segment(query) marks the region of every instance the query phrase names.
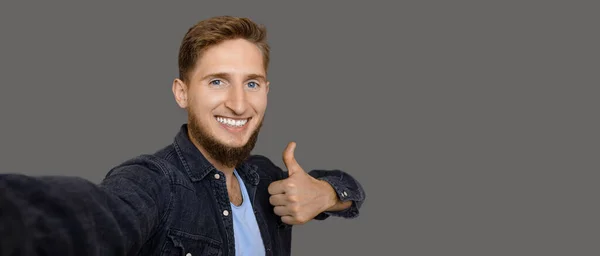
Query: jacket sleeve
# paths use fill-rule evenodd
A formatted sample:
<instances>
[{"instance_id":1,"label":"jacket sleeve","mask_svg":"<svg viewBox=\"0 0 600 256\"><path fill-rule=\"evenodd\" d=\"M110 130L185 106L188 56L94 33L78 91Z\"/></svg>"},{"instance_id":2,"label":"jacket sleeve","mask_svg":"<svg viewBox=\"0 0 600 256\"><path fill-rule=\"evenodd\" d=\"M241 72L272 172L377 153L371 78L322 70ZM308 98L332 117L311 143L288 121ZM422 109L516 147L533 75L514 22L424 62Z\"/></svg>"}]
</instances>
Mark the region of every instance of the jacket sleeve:
<instances>
[{"instance_id":1,"label":"jacket sleeve","mask_svg":"<svg viewBox=\"0 0 600 256\"><path fill-rule=\"evenodd\" d=\"M81 178L64 176L44 176L36 177L17 174L0 174L0 255L135 255L159 223L164 215L170 198L168 179L162 173L140 166L126 166L111 171L100 185Z\"/></svg>"},{"instance_id":2,"label":"jacket sleeve","mask_svg":"<svg viewBox=\"0 0 600 256\"><path fill-rule=\"evenodd\" d=\"M347 209L340 211L326 211L316 216L315 219L320 220L326 219L330 216L335 216L345 218L355 218L359 216L360 210L361 207L366 198L366 194L361 184L356 179L346 172L339 170L312 170L308 173L313 177L328 182L333 188L341 201L352 201L352 205Z\"/></svg>"}]
</instances>

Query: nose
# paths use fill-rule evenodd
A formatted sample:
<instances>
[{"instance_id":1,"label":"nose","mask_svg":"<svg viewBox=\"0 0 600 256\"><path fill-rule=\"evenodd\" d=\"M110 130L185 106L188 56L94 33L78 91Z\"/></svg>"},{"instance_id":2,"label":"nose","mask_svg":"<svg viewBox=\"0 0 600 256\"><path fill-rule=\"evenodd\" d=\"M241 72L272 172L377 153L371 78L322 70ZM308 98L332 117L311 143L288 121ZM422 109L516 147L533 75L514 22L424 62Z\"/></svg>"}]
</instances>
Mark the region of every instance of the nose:
<instances>
[{"instance_id":1,"label":"nose","mask_svg":"<svg viewBox=\"0 0 600 256\"><path fill-rule=\"evenodd\" d=\"M244 91L243 86L232 86L234 87L230 87L227 100L225 102L225 106L234 112L234 114L239 115L243 115L247 108L248 108L248 104L245 89Z\"/></svg>"}]
</instances>

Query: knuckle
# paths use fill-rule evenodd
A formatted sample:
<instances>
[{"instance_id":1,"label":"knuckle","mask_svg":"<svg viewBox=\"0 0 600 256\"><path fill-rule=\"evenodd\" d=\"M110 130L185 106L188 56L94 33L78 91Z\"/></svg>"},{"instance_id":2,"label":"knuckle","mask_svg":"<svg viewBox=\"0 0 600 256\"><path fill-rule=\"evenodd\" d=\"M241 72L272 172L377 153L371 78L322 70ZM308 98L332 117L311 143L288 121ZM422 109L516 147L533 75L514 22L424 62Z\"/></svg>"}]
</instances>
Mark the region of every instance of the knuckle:
<instances>
[{"instance_id":1,"label":"knuckle","mask_svg":"<svg viewBox=\"0 0 600 256\"><path fill-rule=\"evenodd\" d=\"M296 214L300 212L300 207L297 205L295 204L290 207L291 212L293 212L297 216L300 214Z\"/></svg>"},{"instance_id":2,"label":"knuckle","mask_svg":"<svg viewBox=\"0 0 600 256\"><path fill-rule=\"evenodd\" d=\"M305 223L307 223L310 219L311 218L307 218L309 217L305 215L301 215L300 217L299 215L300 222Z\"/></svg>"},{"instance_id":3,"label":"knuckle","mask_svg":"<svg viewBox=\"0 0 600 256\"><path fill-rule=\"evenodd\" d=\"M296 184L293 182L287 182L283 185L287 188L290 189L296 188Z\"/></svg>"}]
</instances>

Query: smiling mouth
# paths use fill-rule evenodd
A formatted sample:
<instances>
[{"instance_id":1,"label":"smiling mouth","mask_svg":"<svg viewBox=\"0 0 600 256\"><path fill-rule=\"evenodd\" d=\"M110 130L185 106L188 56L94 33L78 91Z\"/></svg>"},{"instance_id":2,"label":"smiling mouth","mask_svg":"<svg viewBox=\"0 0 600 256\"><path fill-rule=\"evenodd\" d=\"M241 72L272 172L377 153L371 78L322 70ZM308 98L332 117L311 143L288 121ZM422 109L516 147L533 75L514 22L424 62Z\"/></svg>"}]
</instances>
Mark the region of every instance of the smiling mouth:
<instances>
[{"instance_id":1,"label":"smiling mouth","mask_svg":"<svg viewBox=\"0 0 600 256\"><path fill-rule=\"evenodd\" d=\"M251 118L247 118L241 119L231 118L219 116L215 116L216 120L220 123L230 127L242 127L246 125Z\"/></svg>"}]
</instances>

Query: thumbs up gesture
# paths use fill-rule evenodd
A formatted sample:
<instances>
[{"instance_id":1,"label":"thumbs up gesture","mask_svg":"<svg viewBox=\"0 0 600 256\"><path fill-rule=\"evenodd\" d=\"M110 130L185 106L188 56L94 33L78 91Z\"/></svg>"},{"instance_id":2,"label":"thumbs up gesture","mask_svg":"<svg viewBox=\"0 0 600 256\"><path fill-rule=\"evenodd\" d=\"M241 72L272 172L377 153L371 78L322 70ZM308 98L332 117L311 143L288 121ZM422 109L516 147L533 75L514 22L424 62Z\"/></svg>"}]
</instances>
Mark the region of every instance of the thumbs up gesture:
<instances>
[{"instance_id":1,"label":"thumbs up gesture","mask_svg":"<svg viewBox=\"0 0 600 256\"><path fill-rule=\"evenodd\" d=\"M296 146L296 142L290 142L283 153L283 160L289 174L288 178L271 183L268 188L270 195L270 202L274 207L274 212L281 217L283 222L291 225L298 224L303 224L311 220L320 213L329 209L338 203L337 195L329 183L314 178L304 171L297 162L294 156L294 151Z\"/></svg>"}]
</instances>

